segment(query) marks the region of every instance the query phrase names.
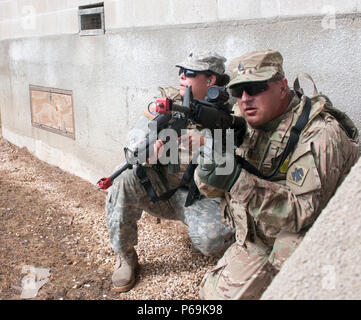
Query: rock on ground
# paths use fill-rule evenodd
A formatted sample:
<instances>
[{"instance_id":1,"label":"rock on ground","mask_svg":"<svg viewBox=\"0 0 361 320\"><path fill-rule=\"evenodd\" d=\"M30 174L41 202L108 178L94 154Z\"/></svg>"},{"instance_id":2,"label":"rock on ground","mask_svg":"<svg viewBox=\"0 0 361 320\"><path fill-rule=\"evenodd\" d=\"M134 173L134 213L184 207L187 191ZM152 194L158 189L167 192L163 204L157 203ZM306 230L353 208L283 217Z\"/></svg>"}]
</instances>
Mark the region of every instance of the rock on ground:
<instances>
[{"instance_id":1,"label":"rock on ground","mask_svg":"<svg viewBox=\"0 0 361 320\"><path fill-rule=\"evenodd\" d=\"M140 238L136 248L139 256L140 267L135 288L127 293L117 293L112 290L111 277L114 265L114 255L108 243L108 231L105 221L104 209L106 192L97 190L95 186L84 180L39 160L30 154L26 148L18 148L0 137L0 299L20 299L23 267L28 265L50 269L49 281L41 287L35 299L183 299L187 300L198 299L198 286L206 270L216 263L216 258L207 258L193 249L187 234L186 227L180 222L162 220L159 225L156 218L145 213L138 224Z\"/></svg>"}]
</instances>

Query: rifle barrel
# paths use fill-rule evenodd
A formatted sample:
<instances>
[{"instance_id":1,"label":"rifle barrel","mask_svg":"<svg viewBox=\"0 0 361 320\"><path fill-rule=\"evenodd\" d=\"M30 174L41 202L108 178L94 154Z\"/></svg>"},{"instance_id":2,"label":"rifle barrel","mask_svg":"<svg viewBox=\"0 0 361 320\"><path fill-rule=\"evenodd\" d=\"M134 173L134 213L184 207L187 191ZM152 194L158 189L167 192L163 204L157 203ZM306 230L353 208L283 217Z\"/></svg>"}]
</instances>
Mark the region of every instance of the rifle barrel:
<instances>
[{"instance_id":1,"label":"rifle barrel","mask_svg":"<svg viewBox=\"0 0 361 320\"><path fill-rule=\"evenodd\" d=\"M132 167L132 165L126 162L121 166L122 167L118 169L112 173L109 177L110 180L112 181L117 177L123 172L128 169Z\"/></svg>"}]
</instances>

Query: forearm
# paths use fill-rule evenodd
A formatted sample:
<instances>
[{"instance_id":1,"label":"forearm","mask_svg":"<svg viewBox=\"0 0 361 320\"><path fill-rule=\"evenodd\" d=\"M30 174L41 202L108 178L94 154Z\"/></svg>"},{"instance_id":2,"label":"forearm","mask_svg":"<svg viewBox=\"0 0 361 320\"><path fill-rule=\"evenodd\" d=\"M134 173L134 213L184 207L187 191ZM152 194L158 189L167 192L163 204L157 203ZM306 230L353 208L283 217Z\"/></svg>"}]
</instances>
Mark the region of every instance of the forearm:
<instances>
[{"instance_id":1,"label":"forearm","mask_svg":"<svg viewBox=\"0 0 361 320\"><path fill-rule=\"evenodd\" d=\"M197 186L200 192L200 193L209 198L225 197L224 196L224 191L212 186L208 185L201 181L197 173L197 171L194 175L194 179Z\"/></svg>"}]
</instances>

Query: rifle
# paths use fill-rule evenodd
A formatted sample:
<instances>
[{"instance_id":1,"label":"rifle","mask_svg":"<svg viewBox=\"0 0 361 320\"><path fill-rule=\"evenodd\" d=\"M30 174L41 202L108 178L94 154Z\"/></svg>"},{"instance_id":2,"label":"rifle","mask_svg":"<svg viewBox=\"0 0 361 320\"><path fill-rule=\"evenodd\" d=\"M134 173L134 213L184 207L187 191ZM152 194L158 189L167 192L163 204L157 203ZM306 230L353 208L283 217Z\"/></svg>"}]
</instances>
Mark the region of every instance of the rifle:
<instances>
[{"instance_id":1,"label":"rifle","mask_svg":"<svg viewBox=\"0 0 361 320\"><path fill-rule=\"evenodd\" d=\"M164 129L172 129L176 131L178 138L181 134L181 130L187 128L189 124L193 123L202 125L205 128L213 130L216 129L234 129L238 134L239 139L237 145L242 141L246 126L244 118L232 115L231 106L227 103L229 95L224 87L212 86L207 90L207 95L205 100L193 99L192 88L187 86L182 105L175 104L171 99L164 97L157 98L155 102L155 109L151 111L148 105L148 111L156 116L150 121L148 126L156 126L157 135L152 136L147 134L142 142L132 147L128 147L124 148L125 156L125 161L108 177L101 178L97 183L99 189L107 190L112 184L114 179L127 169L132 169L134 165L142 164L142 160L149 158L150 153L160 131Z\"/></svg>"}]
</instances>

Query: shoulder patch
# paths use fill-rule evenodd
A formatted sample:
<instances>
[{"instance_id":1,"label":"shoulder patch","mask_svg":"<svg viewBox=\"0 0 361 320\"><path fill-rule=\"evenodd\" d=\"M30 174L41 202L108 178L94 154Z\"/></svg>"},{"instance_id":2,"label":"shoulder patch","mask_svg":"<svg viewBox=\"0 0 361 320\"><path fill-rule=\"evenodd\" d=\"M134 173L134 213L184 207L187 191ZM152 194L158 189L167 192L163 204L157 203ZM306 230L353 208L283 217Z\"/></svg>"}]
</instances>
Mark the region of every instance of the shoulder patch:
<instances>
[{"instance_id":1,"label":"shoulder patch","mask_svg":"<svg viewBox=\"0 0 361 320\"><path fill-rule=\"evenodd\" d=\"M309 170L309 169L299 165L296 165L295 167L294 165L290 172L287 176L287 180L294 184L299 185L297 186L301 187L306 177Z\"/></svg>"}]
</instances>

